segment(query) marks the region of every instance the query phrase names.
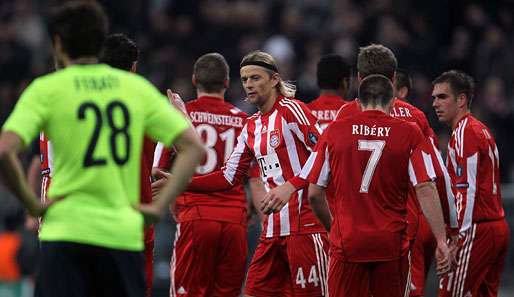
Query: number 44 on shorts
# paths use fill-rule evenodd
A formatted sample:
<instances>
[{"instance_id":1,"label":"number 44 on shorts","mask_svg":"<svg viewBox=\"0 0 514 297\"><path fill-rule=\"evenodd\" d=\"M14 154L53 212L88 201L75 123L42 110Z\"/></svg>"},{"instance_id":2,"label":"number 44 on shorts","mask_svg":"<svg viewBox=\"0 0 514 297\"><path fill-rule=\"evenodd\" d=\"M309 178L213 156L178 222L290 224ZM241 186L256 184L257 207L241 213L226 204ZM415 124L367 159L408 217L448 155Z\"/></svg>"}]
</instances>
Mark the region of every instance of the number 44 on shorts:
<instances>
[{"instance_id":1,"label":"number 44 on shorts","mask_svg":"<svg viewBox=\"0 0 514 297\"><path fill-rule=\"evenodd\" d=\"M305 279L302 267L299 267L297 271L296 278L296 284L301 286L302 290L304 288L306 288L306 283L313 284L315 288L319 286L320 279L319 281L317 269L315 265L312 265L310 269L310 270L307 281Z\"/></svg>"}]
</instances>

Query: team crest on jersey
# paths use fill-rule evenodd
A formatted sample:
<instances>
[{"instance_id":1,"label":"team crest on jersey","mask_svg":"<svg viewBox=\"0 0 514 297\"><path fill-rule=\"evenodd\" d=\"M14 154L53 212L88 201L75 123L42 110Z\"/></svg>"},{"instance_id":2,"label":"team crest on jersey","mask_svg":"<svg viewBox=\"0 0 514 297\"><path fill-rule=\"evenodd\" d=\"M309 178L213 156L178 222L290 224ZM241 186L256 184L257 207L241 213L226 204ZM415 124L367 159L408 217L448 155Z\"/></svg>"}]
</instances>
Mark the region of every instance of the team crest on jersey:
<instances>
[{"instance_id":1,"label":"team crest on jersey","mask_svg":"<svg viewBox=\"0 0 514 297\"><path fill-rule=\"evenodd\" d=\"M276 129L270 132L270 138L269 143L270 141L270 146L273 148L277 148L280 144L281 140L280 135L280 131L277 129Z\"/></svg>"}]
</instances>

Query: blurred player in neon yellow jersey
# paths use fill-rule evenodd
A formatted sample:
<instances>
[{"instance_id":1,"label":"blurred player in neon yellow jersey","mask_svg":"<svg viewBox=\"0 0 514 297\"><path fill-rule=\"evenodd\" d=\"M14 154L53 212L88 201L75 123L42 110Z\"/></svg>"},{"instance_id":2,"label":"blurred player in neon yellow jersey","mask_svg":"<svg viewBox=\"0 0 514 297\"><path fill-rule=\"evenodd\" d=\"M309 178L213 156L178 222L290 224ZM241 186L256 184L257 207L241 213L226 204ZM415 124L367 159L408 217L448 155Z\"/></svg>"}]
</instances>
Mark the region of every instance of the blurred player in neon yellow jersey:
<instances>
[{"instance_id":1,"label":"blurred player in neon yellow jersey","mask_svg":"<svg viewBox=\"0 0 514 297\"><path fill-rule=\"evenodd\" d=\"M98 63L98 56L107 31L107 18L101 7L93 2L70 2L51 13L48 22L48 28L52 39L56 64L62 66L61 70L37 79L25 90L15 108L3 127L0 142L0 169L9 189L20 199L31 214L37 216L45 214L45 219L40 232L42 259L39 283L41 296L144 296L145 289L142 258L140 252L143 248L143 216L150 221L156 221L184 188L204 154L203 149L195 133L181 114L169 106L166 99L146 80L134 74ZM179 150L174 166L175 178L169 181L156 202L139 207L139 174L143 134L168 146L172 144ZM51 185L48 192L50 207L41 205L27 185L16 153L28 144L42 130L53 144L54 166Z\"/></svg>"}]
</instances>

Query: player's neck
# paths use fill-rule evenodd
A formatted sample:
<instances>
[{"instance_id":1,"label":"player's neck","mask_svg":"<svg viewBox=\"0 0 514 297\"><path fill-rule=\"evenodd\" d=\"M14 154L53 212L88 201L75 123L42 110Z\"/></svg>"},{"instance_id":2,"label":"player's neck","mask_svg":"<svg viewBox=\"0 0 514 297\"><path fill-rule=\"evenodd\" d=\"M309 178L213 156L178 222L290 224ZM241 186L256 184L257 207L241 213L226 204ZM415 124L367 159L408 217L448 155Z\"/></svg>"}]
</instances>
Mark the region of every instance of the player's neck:
<instances>
[{"instance_id":1,"label":"player's neck","mask_svg":"<svg viewBox=\"0 0 514 297\"><path fill-rule=\"evenodd\" d=\"M63 65L66 67L72 65L76 65L93 64L97 64L98 62L98 58L93 56L89 56L85 57L80 57L75 59L71 59L67 57L64 59L63 60Z\"/></svg>"},{"instance_id":2,"label":"player's neck","mask_svg":"<svg viewBox=\"0 0 514 297\"><path fill-rule=\"evenodd\" d=\"M197 89L197 98L204 97L213 97L218 98L222 100L224 100L224 93L226 92L213 92L213 93L198 91Z\"/></svg>"},{"instance_id":3,"label":"player's neck","mask_svg":"<svg viewBox=\"0 0 514 297\"><path fill-rule=\"evenodd\" d=\"M379 111L384 113L388 115L390 114L391 105L386 106L376 105L369 105L365 106L361 104L361 111Z\"/></svg>"},{"instance_id":4,"label":"player's neck","mask_svg":"<svg viewBox=\"0 0 514 297\"><path fill-rule=\"evenodd\" d=\"M450 124L451 124L451 129L454 130L457 126L457 125L463 117L465 117L469 112L469 110L468 109L464 109L459 111L458 111L457 115L453 118Z\"/></svg>"},{"instance_id":5,"label":"player's neck","mask_svg":"<svg viewBox=\"0 0 514 297\"><path fill-rule=\"evenodd\" d=\"M338 90L330 89L321 89L320 92L320 96L337 96L342 97L339 91Z\"/></svg>"},{"instance_id":6,"label":"player's neck","mask_svg":"<svg viewBox=\"0 0 514 297\"><path fill-rule=\"evenodd\" d=\"M277 93L279 92L273 91L270 95L264 102L262 105L258 106L259 111L263 114L265 114L271 111L272 110L275 103L278 98L279 94Z\"/></svg>"}]
</instances>

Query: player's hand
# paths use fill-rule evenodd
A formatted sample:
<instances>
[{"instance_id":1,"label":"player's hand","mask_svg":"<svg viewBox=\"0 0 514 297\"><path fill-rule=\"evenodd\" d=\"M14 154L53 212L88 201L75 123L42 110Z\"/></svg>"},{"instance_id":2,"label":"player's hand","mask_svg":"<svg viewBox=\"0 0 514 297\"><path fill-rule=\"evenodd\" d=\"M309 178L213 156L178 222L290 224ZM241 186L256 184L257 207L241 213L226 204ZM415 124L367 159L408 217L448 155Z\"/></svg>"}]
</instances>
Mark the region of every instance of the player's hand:
<instances>
[{"instance_id":1,"label":"player's hand","mask_svg":"<svg viewBox=\"0 0 514 297\"><path fill-rule=\"evenodd\" d=\"M143 204L139 205L139 210L143 216L145 226L149 226L156 223L160 220L164 213L165 212L154 203L149 203L151 204Z\"/></svg>"},{"instance_id":2,"label":"player's hand","mask_svg":"<svg viewBox=\"0 0 514 297\"><path fill-rule=\"evenodd\" d=\"M440 241L437 245L435 257L436 259L436 273L439 277L443 276L452 270L452 263L454 263L453 256L450 252L450 250L448 246L445 241Z\"/></svg>"},{"instance_id":3,"label":"player's hand","mask_svg":"<svg viewBox=\"0 0 514 297\"><path fill-rule=\"evenodd\" d=\"M460 237L458 235L456 236L451 236L450 238L449 245L450 253L452 257L453 262L452 263L453 267L455 267L458 265L457 258L457 254L459 250L461 243Z\"/></svg>"},{"instance_id":4,"label":"player's hand","mask_svg":"<svg viewBox=\"0 0 514 297\"><path fill-rule=\"evenodd\" d=\"M173 92L169 89L167 89L167 96L171 104L185 115L187 116L187 112L186 107L184 102L181 98L179 94Z\"/></svg>"},{"instance_id":5,"label":"player's hand","mask_svg":"<svg viewBox=\"0 0 514 297\"><path fill-rule=\"evenodd\" d=\"M42 204L39 200L35 198L31 199L32 203L31 204L27 206L27 210L30 215L34 217L43 217L50 206L64 199L64 195L51 200L49 199L43 203Z\"/></svg>"},{"instance_id":6,"label":"player's hand","mask_svg":"<svg viewBox=\"0 0 514 297\"><path fill-rule=\"evenodd\" d=\"M171 173L169 173L159 169L154 169L153 172L154 177L158 180L154 181L151 185L152 193L152 200L155 200L162 189L167 182L167 180L171 177Z\"/></svg>"},{"instance_id":7,"label":"player's hand","mask_svg":"<svg viewBox=\"0 0 514 297\"><path fill-rule=\"evenodd\" d=\"M294 186L288 182L282 185L272 189L266 194L261 202L261 208L260 206L261 211L265 214L269 214L272 212L277 212L281 210L284 205L288 202L291 196L295 191Z\"/></svg>"}]
</instances>

